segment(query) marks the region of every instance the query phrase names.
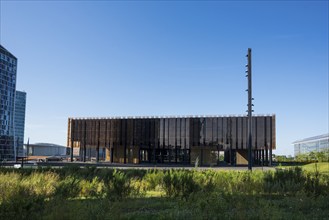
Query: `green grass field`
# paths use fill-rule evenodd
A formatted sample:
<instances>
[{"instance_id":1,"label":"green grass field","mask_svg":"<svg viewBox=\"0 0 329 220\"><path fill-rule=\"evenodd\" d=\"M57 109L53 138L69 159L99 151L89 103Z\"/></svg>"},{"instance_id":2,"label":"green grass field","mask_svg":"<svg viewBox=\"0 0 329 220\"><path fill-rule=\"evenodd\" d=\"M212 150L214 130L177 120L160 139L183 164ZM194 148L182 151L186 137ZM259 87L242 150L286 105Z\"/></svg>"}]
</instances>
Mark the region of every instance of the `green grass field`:
<instances>
[{"instance_id":1,"label":"green grass field","mask_svg":"<svg viewBox=\"0 0 329 220\"><path fill-rule=\"evenodd\" d=\"M316 172L314 171L318 170L318 172L322 173L329 174L329 162L320 162L318 163L313 163L302 166L302 170L303 169L307 171Z\"/></svg>"},{"instance_id":2,"label":"green grass field","mask_svg":"<svg viewBox=\"0 0 329 220\"><path fill-rule=\"evenodd\" d=\"M312 163L300 166L297 167L301 167L304 171L311 172L316 172L316 171L322 174L326 174L329 175L329 162L319 162L315 163ZM278 168L289 169L296 167L297 166L278 166Z\"/></svg>"}]
</instances>

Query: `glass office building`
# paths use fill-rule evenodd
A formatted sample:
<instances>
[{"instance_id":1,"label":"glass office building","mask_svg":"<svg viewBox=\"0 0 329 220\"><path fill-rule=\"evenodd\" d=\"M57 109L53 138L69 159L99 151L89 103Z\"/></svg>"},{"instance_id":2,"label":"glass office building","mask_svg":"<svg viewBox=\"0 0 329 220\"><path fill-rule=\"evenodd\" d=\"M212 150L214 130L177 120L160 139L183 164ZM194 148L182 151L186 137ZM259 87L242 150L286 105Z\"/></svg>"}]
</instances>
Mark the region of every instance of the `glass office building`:
<instances>
[{"instance_id":1,"label":"glass office building","mask_svg":"<svg viewBox=\"0 0 329 220\"><path fill-rule=\"evenodd\" d=\"M303 139L293 142L294 146L294 150L295 156L299 155L300 154L306 154L312 152L318 152L322 151L329 150L329 133L327 134L325 134L313 137Z\"/></svg>"},{"instance_id":2,"label":"glass office building","mask_svg":"<svg viewBox=\"0 0 329 220\"><path fill-rule=\"evenodd\" d=\"M17 156L21 157L26 155L23 149L24 137L25 119L26 99L26 92L18 91L16 91L15 102L14 124L15 130L16 153Z\"/></svg>"},{"instance_id":3,"label":"glass office building","mask_svg":"<svg viewBox=\"0 0 329 220\"><path fill-rule=\"evenodd\" d=\"M10 160L14 159L15 155L14 125L14 112L15 102L16 82L17 58L2 46L0 44L0 101L1 99L0 108L0 161L5 160Z\"/></svg>"},{"instance_id":4,"label":"glass office building","mask_svg":"<svg viewBox=\"0 0 329 220\"><path fill-rule=\"evenodd\" d=\"M178 164L195 164L196 162L201 165L214 165L218 164L220 155L224 155L224 162L233 165L248 164L247 153L247 138L248 118L245 116L193 116L191 117L138 117L116 118L69 118L68 123L68 146L70 146L74 157L83 161L91 160L102 161L108 161L116 163L155 163ZM263 116L254 116L252 122L252 151L255 164L271 164L272 150L276 147L275 124L275 115L265 115Z\"/></svg>"}]
</instances>

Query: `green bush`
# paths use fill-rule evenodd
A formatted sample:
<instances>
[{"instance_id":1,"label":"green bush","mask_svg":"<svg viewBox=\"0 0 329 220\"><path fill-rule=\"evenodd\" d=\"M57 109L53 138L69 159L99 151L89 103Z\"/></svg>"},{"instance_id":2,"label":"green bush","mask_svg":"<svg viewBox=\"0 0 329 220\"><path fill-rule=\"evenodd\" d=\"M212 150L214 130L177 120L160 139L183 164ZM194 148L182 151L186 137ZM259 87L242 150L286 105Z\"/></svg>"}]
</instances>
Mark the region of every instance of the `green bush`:
<instances>
[{"instance_id":1,"label":"green bush","mask_svg":"<svg viewBox=\"0 0 329 220\"><path fill-rule=\"evenodd\" d=\"M305 179L304 188L305 192L309 195L313 195L317 196L322 195L329 195L329 176L327 175L323 175L319 174L319 172L315 171L317 172L305 172Z\"/></svg>"},{"instance_id":2,"label":"green bush","mask_svg":"<svg viewBox=\"0 0 329 220\"><path fill-rule=\"evenodd\" d=\"M163 181L164 173L161 169L161 171L154 169L152 170L148 170L148 171L143 178L143 180L145 183L148 190L155 190L162 185Z\"/></svg>"},{"instance_id":3,"label":"green bush","mask_svg":"<svg viewBox=\"0 0 329 220\"><path fill-rule=\"evenodd\" d=\"M130 183L130 179L126 176L126 174L120 171L116 170L114 170L112 178L108 184L107 187L106 195L108 199L113 200L120 200L123 198L127 198L131 191Z\"/></svg>"},{"instance_id":4,"label":"green bush","mask_svg":"<svg viewBox=\"0 0 329 220\"><path fill-rule=\"evenodd\" d=\"M172 169L170 170L165 172L163 178L163 188L167 196L172 197L181 197L185 199L187 199L190 195L191 194L200 190L200 186L198 184L194 179L194 172L196 171L184 170L176 170Z\"/></svg>"},{"instance_id":5,"label":"green bush","mask_svg":"<svg viewBox=\"0 0 329 220\"><path fill-rule=\"evenodd\" d=\"M43 209L45 203L45 199L52 194L52 189L47 189L44 187L48 184L40 181L42 179L46 182L49 176L48 176L43 179L44 175L33 174L31 183L28 181L29 177L23 177L16 173L9 173L7 174L0 174L0 219L25 219L33 217L34 214ZM35 187L31 184L36 184Z\"/></svg>"},{"instance_id":6,"label":"green bush","mask_svg":"<svg viewBox=\"0 0 329 220\"><path fill-rule=\"evenodd\" d=\"M304 192L310 195L328 195L329 191L329 175L323 175L318 172L308 172L302 171L301 167L293 167L295 168L283 169L278 169L274 172L266 172L265 174L263 186L265 192L270 194L274 193L279 194L290 194L294 195L299 192Z\"/></svg>"},{"instance_id":7,"label":"green bush","mask_svg":"<svg viewBox=\"0 0 329 220\"><path fill-rule=\"evenodd\" d=\"M130 196L133 197L144 197L146 193L148 187L145 181L142 180L138 178L134 178L130 180Z\"/></svg>"},{"instance_id":8,"label":"green bush","mask_svg":"<svg viewBox=\"0 0 329 220\"><path fill-rule=\"evenodd\" d=\"M20 187L21 177L19 174L15 173L10 173L2 174L1 172L0 177L0 205L5 202L11 200L11 197L18 191Z\"/></svg>"},{"instance_id":9,"label":"green bush","mask_svg":"<svg viewBox=\"0 0 329 220\"><path fill-rule=\"evenodd\" d=\"M0 208L0 219L30 219L36 216L37 213L44 208L45 202L46 197L42 195L38 195L28 189L24 188L23 186L19 186L15 191L11 193L9 197L5 198L7 199L1 203Z\"/></svg>"},{"instance_id":10,"label":"green bush","mask_svg":"<svg viewBox=\"0 0 329 220\"><path fill-rule=\"evenodd\" d=\"M65 199L68 198L75 198L79 196L81 189L80 184L80 180L74 176L68 176L66 177L60 181L59 182L56 188L55 196L58 197Z\"/></svg>"},{"instance_id":11,"label":"green bush","mask_svg":"<svg viewBox=\"0 0 329 220\"><path fill-rule=\"evenodd\" d=\"M87 180L84 180L80 181L80 186L81 190L80 193L80 197L91 198L95 198L93 197L99 198L103 197L103 196L105 192L105 185L103 181L101 180L96 176L91 181Z\"/></svg>"},{"instance_id":12,"label":"green bush","mask_svg":"<svg viewBox=\"0 0 329 220\"><path fill-rule=\"evenodd\" d=\"M24 176L21 181L22 186L26 189L30 190L32 192L37 195L44 196L47 198L51 198L55 193L57 185L59 181L59 176L55 173L51 172L47 172L43 173L33 172L32 174L28 176Z\"/></svg>"}]
</instances>

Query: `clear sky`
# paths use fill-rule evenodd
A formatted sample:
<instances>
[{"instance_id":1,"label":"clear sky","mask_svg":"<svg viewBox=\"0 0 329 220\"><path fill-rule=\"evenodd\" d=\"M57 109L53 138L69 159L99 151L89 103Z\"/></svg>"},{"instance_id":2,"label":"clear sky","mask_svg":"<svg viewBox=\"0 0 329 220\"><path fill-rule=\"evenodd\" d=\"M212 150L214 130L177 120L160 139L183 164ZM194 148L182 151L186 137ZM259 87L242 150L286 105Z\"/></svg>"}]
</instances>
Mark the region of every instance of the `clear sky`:
<instances>
[{"instance_id":1,"label":"clear sky","mask_svg":"<svg viewBox=\"0 0 329 220\"><path fill-rule=\"evenodd\" d=\"M0 1L0 43L18 58L17 89L27 91L27 103L25 141L30 137L30 143L47 142L66 145L68 117L146 116L181 115L208 115L245 114L247 102L245 70L247 47L252 48L254 109L256 114L276 113L277 150L273 153L293 155L292 141L328 132L328 1L212 1L208 2L168 1L157 2L143 1L95 1Z\"/></svg>"}]
</instances>

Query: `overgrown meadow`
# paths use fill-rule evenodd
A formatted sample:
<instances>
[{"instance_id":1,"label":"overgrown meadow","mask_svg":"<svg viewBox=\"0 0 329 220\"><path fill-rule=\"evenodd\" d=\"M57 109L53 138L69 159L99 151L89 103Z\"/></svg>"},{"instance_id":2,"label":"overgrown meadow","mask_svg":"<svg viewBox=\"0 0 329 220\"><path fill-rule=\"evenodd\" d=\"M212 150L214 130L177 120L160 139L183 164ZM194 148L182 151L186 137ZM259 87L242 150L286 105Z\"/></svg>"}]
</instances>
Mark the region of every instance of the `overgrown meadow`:
<instances>
[{"instance_id":1,"label":"overgrown meadow","mask_svg":"<svg viewBox=\"0 0 329 220\"><path fill-rule=\"evenodd\" d=\"M273 171L230 171L171 169L165 170L154 169L150 170L135 169L119 170L104 168L87 167L81 168L73 165L58 169L45 168L33 169L16 169L0 168L0 219L329 219L329 176L318 172L307 172L298 167Z\"/></svg>"}]
</instances>

